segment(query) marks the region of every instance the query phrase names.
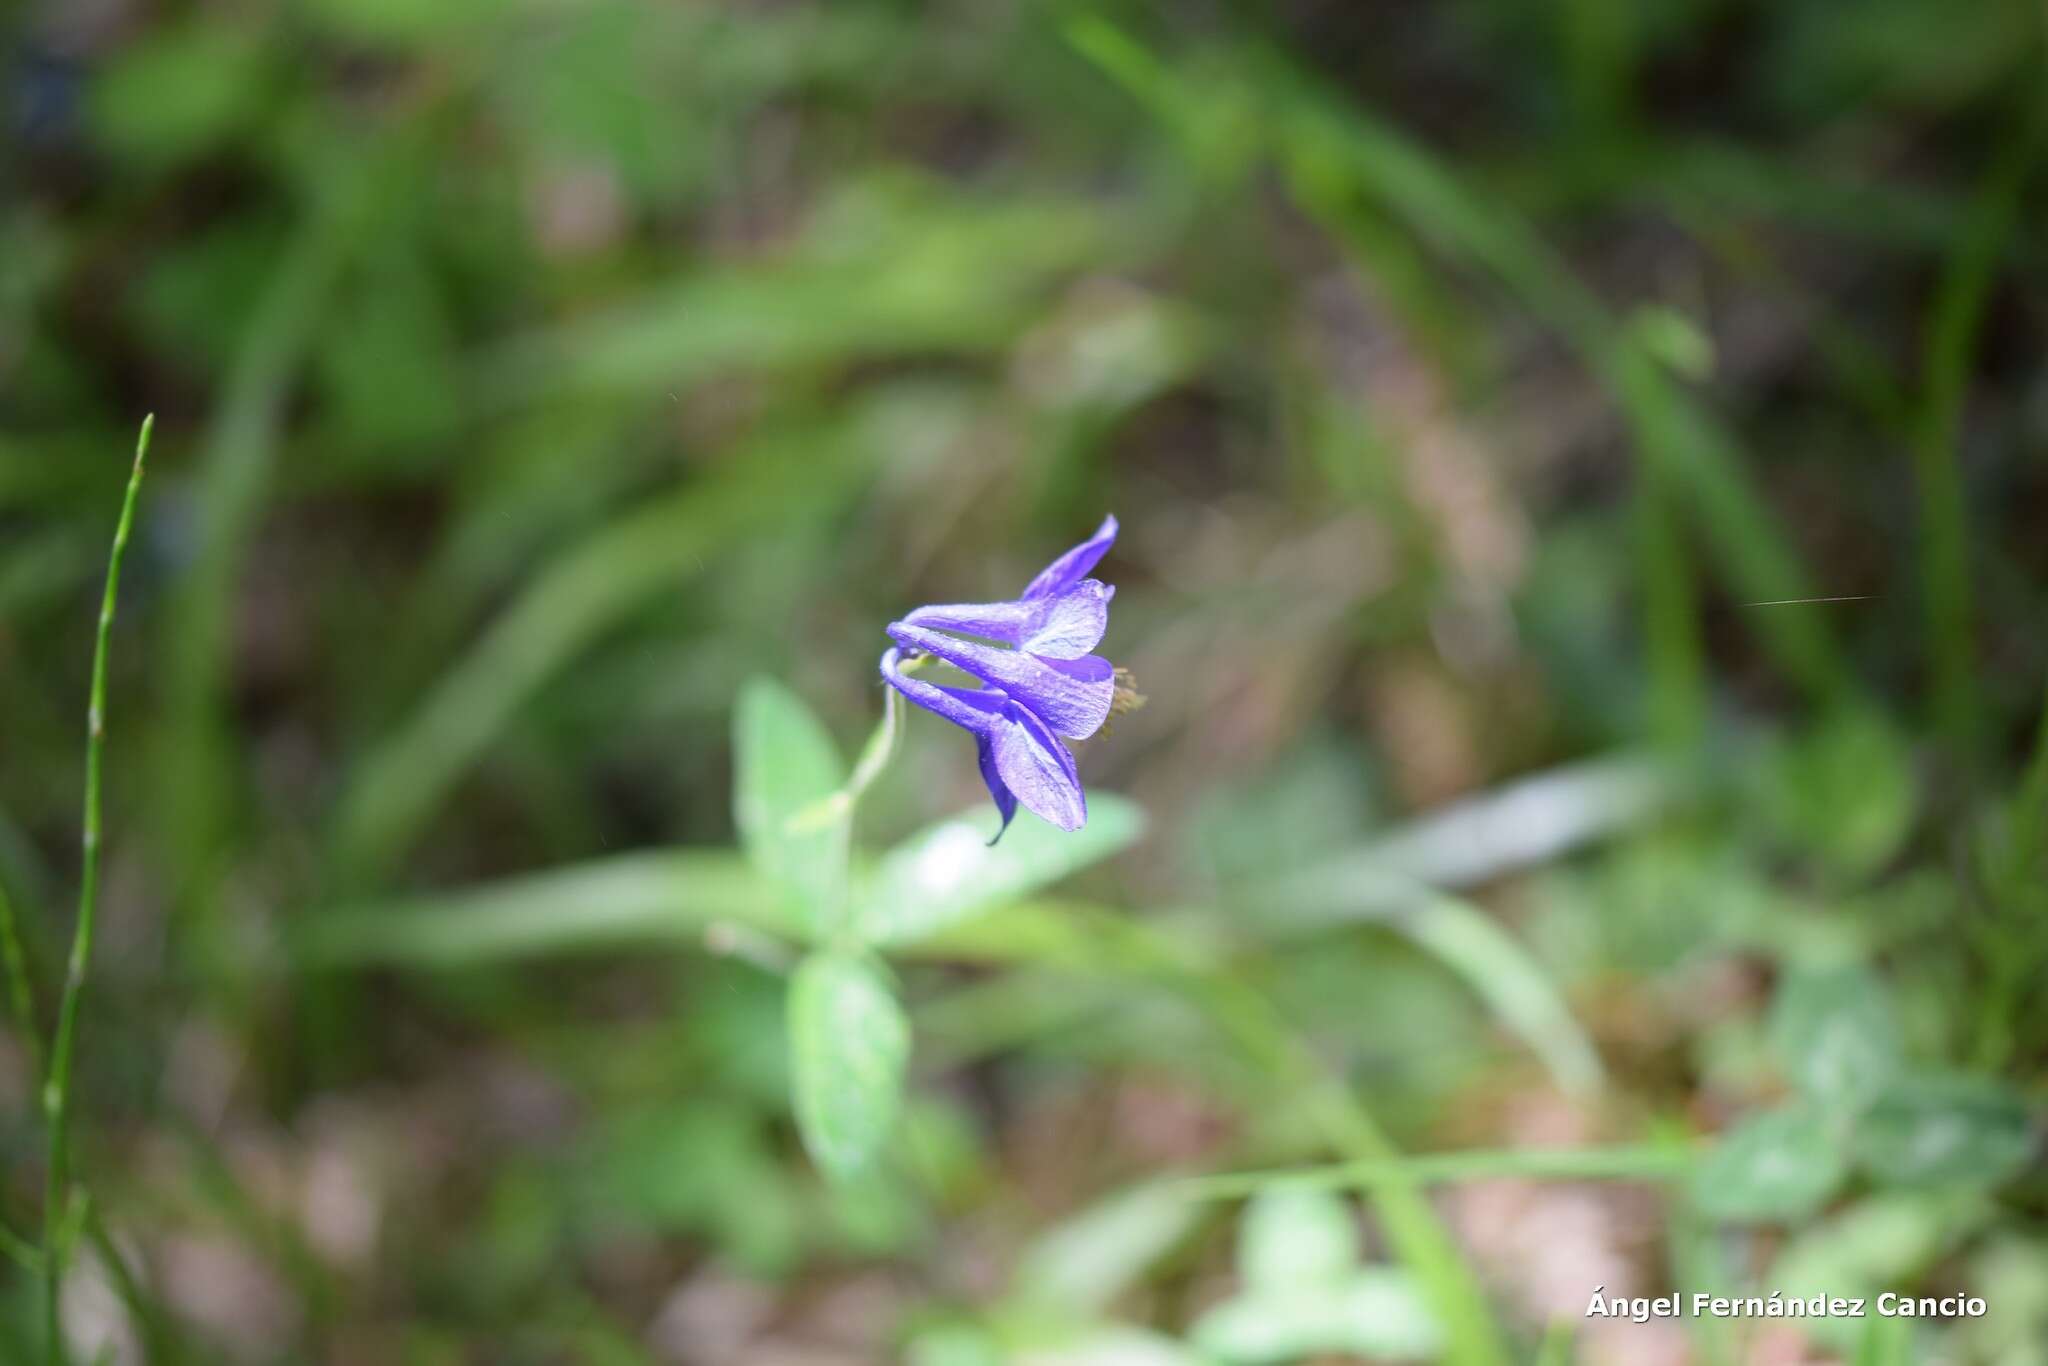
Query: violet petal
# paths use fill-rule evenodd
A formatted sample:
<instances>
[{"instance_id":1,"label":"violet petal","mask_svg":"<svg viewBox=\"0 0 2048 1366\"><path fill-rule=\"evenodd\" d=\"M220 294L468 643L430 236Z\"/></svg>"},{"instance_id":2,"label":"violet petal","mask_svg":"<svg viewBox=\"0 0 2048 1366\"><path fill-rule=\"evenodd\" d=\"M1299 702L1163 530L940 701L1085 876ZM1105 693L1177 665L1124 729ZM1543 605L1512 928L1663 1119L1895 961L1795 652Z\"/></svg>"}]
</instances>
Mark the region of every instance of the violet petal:
<instances>
[{"instance_id":1,"label":"violet petal","mask_svg":"<svg viewBox=\"0 0 2048 1366\"><path fill-rule=\"evenodd\" d=\"M1007 784L1001 774L997 763L992 733L977 735L977 755L981 775L997 808L1001 822L997 834L989 841L992 846L1007 829L1013 818L1018 805L1017 796Z\"/></svg>"},{"instance_id":2,"label":"violet petal","mask_svg":"<svg viewBox=\"0 0 2048 1366\"><path fill-rule=\"evenodd\" d=\"M987 733L996 723L995 714L1004 699L999 694L984 696L973 691L933 683L907 675L899 669L899 652L893 649L882 656L881 669L883 679L912 703L978 735Z\"/></svg>"},{"instance_id":3,"label":"violet petal","mask_svg":"<svg viewBox=\"0 0 2048 1366\"><path fill-rule=\"evenodd\" d=\"M1062 554L1036 576L1020 595L1024 600L1054 596L1066 590L1086 576L1110 549L1119 530L1115 516L1109 514L1091 537Z\"/></svg>"},{"instance_id":4,"label":"violet petal","mask_svg":"<svg viewBox=\"0 0 2048 1366\"><path fill-rule=\"evenodd\" d=\"M1031 711L1013 702L1004 708L1001 723L996 726L987 743L992 750L996 770L1016 801L1061 830L1074 831L1086 824L1086 800L1071 753Z\"/></svg>"},{"instance_id":5,"label":"violet petal","mask_svg":"<svg viewBox=\"0 0 2048 1366\"><path fill-rule=\"evenodd\" d=\"M1106 630L1109 603L1114 594L1113 588L1096 579L1084 579L1056 597L1034 600L1039 609L1032 623L1030 634L1019 643L1020 648L1043 657L1071 660L1086 655L1100 642Z\"/></svg>"},{"instance_id":6,"label":"violet petal","mask_svg":"<svg viewBox=\"0 0 2048 1366\"><path fill-rule=\"evenodd\" d=\"M1085 738L1099 728L1109 713L1114 691L1113 666L1101 656L1087 655L1077 659L1046 659L1030 653L969 642L898 621L887 632L901 646L925 651L996 687L1043 719L1054 731L1071 738Z\"/></svg>"},{"instance_id":7,"label":"violet petal","mask_svg":"<svg viewBox=\"0 0 2048 1366\"><path fill-rule=\"evenodd\" d=\"M903 618L908 624L958 632L1013 644L1017 643L1033 630L1042 614L1040 604L1023 601L993 603L936 605L920 607Z\"/></svg>"}]
</instances>

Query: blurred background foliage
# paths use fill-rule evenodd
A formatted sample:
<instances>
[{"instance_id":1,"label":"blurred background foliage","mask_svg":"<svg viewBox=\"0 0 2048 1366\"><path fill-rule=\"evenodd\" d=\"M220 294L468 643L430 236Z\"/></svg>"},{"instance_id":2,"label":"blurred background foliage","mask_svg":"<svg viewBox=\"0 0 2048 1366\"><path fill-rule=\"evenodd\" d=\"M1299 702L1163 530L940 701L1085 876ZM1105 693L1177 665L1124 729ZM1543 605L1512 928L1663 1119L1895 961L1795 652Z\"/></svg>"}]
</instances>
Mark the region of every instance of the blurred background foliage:
<instances>
[{"instance_id":1,"label":"blurred background foliage","mask_svg":"<svg viewBox=\"0 0 2048 1366\"><path fill-rule=\"evenodd\" d=\"M115 641L105 915L82 1049L78 1163L108 1237L82 1251L64 1314L81 1355L171 1362L1210 1362L1427 1358L1628 1362L2048 1360L2048 1187L2036 1157L2044 1059L2048 515L2043 13L2033 0L1312 3L309 0L301 5L32 0L7 11L0 213L0 887L20 910L46 1021L68 936L93 602L138 417L158 413L155 456ZM784 945L749 919L761 888L734 853L728 711L749 674L781 677L850 751L877 711L881 626L915 603L1003 596L1112 509L1123 519L1109 652L1152 701L1081 751L1084 778L1146 811L1141 842L1092 848L892 966L915 1028L909 1093L884 1164L856 1182L821 1179L795 1139L783 1021ZM1992 1312L1955 1323L1586 1320L1594 1286L1622 1296L1700 1290L1984 1295ZM902 756L861 807L859 840L877 849L983 798L960 737L913 716ZM42 1180L31 1062L15 1032L0 1055L0 1216L33 1228ZM0 1358L33 1358L35 1276L0 1267ZM1156 1180L1345 1159L1332 1189Z\"/></svg>"}]
</instances>

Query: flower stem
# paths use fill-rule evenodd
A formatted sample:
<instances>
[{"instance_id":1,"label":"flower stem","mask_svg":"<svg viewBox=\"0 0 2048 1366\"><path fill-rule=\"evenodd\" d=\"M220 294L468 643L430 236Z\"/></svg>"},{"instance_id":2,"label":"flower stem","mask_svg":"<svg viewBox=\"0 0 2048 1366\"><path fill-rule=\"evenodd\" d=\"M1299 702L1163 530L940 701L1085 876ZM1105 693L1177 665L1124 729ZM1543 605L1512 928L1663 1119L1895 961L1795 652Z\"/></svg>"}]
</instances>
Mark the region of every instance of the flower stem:
<instances>
[{"instance_id":1,"label":"flower stem","mask_svg":"<svg viewBox=\"0 0 2048 1366\"><path fill-rule=\"evenodd\" d=\"M857 802L893 758L900 734L901 696L894 688L884 687L884 714L865 744L844 790L850 802ZM906 672L915 666L917 660L903 666Z\"/></svg>"},{"instance_id":2,"label":"flower stem","mask_svg":"<svg viewBox=\"0 0 2048 1366\"><path fill-rule=\"evenodd\" d=\"M850 823L859 799L892 760L900 731L901 697L892 689L886 689L883 716L865 743L849 778L840 788L793 814L789 819L787 828L792 832L813 832L837 823ZM903 668L906 673L920 662L914 659Z\"/></svg>"},{"instance_id":3,"label":"flower stem","mask_svg":"<svg viewBox=\"0 0 2048 1366\"><path fill-rule=\"evenodd\" d=\"M101 790L109 646L121 566L131 531L153 425L153 414L142 422L131 473L112 545L94 652L88 717L80 901L43 1096L47 1125L46 1196L44 1214L44 1318L47 1360L57 1366L66 1360L59 1313L65 1261L70 1238L65 1231L69 1221L68 1141L71 1073L81 1000L92 950L97 902L101 827Z\"/></svg>"}]
</instances>

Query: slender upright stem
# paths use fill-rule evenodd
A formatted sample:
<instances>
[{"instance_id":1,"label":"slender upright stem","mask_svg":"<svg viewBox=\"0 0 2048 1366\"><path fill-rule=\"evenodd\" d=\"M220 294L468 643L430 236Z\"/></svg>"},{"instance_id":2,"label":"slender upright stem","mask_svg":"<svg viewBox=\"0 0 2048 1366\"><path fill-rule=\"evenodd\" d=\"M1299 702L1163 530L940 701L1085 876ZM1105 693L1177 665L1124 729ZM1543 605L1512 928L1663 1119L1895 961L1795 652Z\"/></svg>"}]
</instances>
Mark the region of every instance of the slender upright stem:
<instances>
[{"instance_id":1,"label":"slender upright stem","mask_svg":"<svg viewBox=\"0 0 2048 1366\"><path fill-rule=\"evenodd\" d=\"M81 1000L92 950L97 900L101 830L101 788L109 646L121 566L134 519L153 422L151 415L141 425L133 466L113 540L95 644L88 712L80 900L43 1095L47 1132L47 1179L44 1216L44 1318L47 1360L59 1366L66 1360L59 1310L68 1239L64 1231L69 1207L68 1138L71 1069Z\"/></svg>"},{"instance_id":2,"label":"slender upright stem","mask_svg":"<svg viewBox=\"0 0 2048 1366\"><path fill-rule=\"evenodd\" d=\"M901 695L893 688L884 686L884 715L863 748L844 790L850 802L857 802L893 758L900 733Z\"/></svg>"},{"instance_id":3,"label":"slender upright stem","mask_svg":"<svg viewBox=\"0 0 2048 1366\"><path fill-rule=\"evenodd\" d=\"M2008 125L2007 137L1944 266L1924 347L1925 392L1912 451L1918 495L1920 576L1936 723L1963 759L1974 762L1982 730L1980 672L1971 563L1971 538L1960 447L1964 406L1983 321L2009 238L2021 222L2022 194L2048 126L2048 104L2031 95L2033 106Z\"/></svg>"}]
</instances>

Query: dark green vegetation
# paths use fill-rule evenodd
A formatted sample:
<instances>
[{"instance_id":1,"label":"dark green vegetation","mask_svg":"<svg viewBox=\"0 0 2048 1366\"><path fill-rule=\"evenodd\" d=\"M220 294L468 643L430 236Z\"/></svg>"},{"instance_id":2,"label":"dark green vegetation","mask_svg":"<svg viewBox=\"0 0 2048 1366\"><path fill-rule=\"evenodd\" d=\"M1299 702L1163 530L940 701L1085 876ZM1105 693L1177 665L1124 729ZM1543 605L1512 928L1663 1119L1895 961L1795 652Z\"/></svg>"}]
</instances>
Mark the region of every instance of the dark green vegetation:
<instances>
[{"instance_id":1,"label":"dark green vegetation","mask_svg":"<svg viewBox=\"0 0 2048 1366\"><path fill-rule=\"evenodd\" d=\"M2040 1161L2048 954L2048 401L2042 12L2008 0L1383 5L320 2L297 7L31 5L6 17L7 154L0 162L0 888L21 923L34 1029L0 1034L0 1362L41 1358L44 1218L73 1247L64 1311L78 1358L180 1362L1222 1362L1365 1358L1736 1363L1768 1348L1867 1363L2048 1361L2048 1180ZM880 712L881 625L916 603L1005 595L1111 510L1123 518L1108 652L1152 700L1081 751L1096 820L1066 840L1026 817L1000 846L966 740L919 713L853 815L830 800ZM67 1166L85 1195L54 1211L38 1077L74 932L86 705L105 558L144 411L158 426L113 634L98 942L76 1034ZM1586 1320L1604 1293L1978 1294L1990 1312L1961 1322Z\"/></svg>"}]
</instances>

